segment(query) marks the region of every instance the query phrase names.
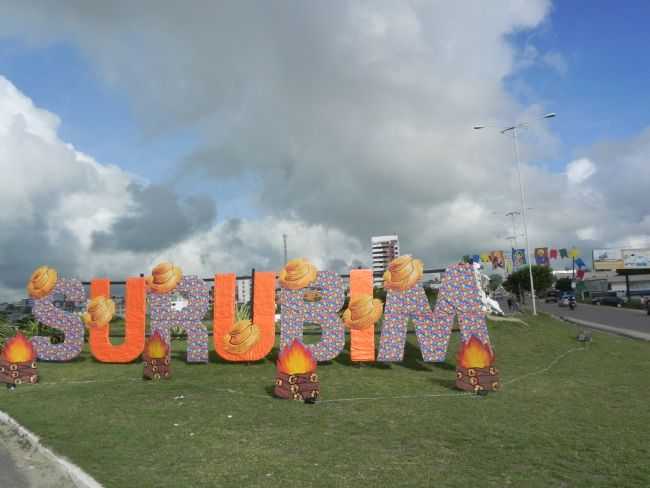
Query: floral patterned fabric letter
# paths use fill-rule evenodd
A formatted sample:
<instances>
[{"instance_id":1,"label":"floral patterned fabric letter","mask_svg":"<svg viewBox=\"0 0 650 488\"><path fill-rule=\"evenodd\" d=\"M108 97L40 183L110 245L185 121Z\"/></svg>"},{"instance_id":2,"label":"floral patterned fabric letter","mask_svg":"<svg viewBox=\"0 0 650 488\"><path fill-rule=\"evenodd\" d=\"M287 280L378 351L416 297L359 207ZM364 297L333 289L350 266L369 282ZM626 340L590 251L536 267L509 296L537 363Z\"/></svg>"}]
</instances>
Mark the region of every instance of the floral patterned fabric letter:
<instances>
[{"instance_id":1,"label":"floral patterned fabric letter","mask_svg":"<svg viewBox=\"0 0 650 488\"><path fill-rule=\"evenodd\" d=\"M295 290L283 288L281 292L281 338L280 349L287 347L296 339L302 342L303 326L305 322L318 323L321 327L322 333L320 342L313 345L307 345L317 361L326 361L335 358L343 349L345 345L345 331L343 323L338 313L345 301L344 284L342 280L335 272L327 271L319 271L316 279L308 288ZM307 293L315 293L321 297L316 301L307 301Z\"/></svg>"},{"instance_id":2,"label":"floral patterned fabric letter","mask_svg":"<svg viewBox=\"0 0 650 488\"><path fill-rule=\"evenodd\" d=\"M73 359L81 353L84 341L84 327L80 318L74 314L60 309L54 306L54 296L61 293L66 299L76 302L85 302L86 294L82 284L79 280L62 278L57 281L53 290L47 295L34 301L33 313L37 320L45 325L59 329L64 332L64 342L59 344L51 344L50 337L38 336L31 339L36 349L38 359L46 361L68 361Z\"/></svg>"},{"instance_id":3,"label":"floral patterned fabric letter","mask_svg":"<svg viewBox=\"0 0 650 488\"><path fill-rule=\"evenodd\" d=\"M167 344L171 344L170 339L170 329L177 326L183 328L187 333L187 362L194 363L208 363L208 332L202 321L206 314L209 307L209 287L204 281L196 276L184 276L172 292L149 294L151 325L151 333L159 330ZM181 310L175 310L172 305L172 296L174 291L180 293L188 300L188 304Z\"/></svg>"},{"instance_id":4,"label":"floral patterned fabric letter","mask_svg":"<svg viewBox=\"0 0 650 488\"><path fill-rule=\"evenodd\" d=\"M423 359L428 362L440 362L445 360L454 317L458 317L462 340L467 341L473 334L485 343L489 343L485 316L475 275L471 264L459 263L449 267L443 277L434 313L431 310L424 290L420 285L404 291L388 291L378 357L378 361L403 361L407 322L409 318L415 323L416 334L422 353Z\"/></svg>"},{"instance_id":5,"label":"floral patterned fabric letter","mask_svg":"<svg viewBox=\"0 0 650 488\"><path fill-rule=\"evenodd\" d=\"M384 312L384 320L381 334L379 351L377 361L384 362L398 362L403 360L407 328L407 323L409 318L414 322L416 334L421 350L424 361L436 361L434 344L436 340L436 332L433 315L424 290L421 286L415 286L404 291L394 290L388 290Z\"/></svg>"},{"instance_id":6,"label":"floral patterned fabric letter","mask_svg":"<svg viewBox=\"0 0 650 488\"><path fill-rule=\"evenodd\" d=\"M454 318L456 316L458 320L462 340L465 344L472 336L476 336L484 344L490 344L481 294L473 268L470 264L459 263L448 267L442 279L434 314L435 321L438 329L434 342L434 361L441 361L445 359Z\"/></svg>"}]
</instances>

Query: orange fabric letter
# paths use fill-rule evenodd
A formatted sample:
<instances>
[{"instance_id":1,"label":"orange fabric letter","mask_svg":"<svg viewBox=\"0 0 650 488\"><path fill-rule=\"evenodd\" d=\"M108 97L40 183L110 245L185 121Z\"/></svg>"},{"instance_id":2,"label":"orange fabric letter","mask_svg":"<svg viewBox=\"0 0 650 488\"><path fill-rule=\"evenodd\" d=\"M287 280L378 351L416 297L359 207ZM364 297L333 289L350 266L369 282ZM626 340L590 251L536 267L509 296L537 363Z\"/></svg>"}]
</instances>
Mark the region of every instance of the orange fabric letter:
<instances>
[{"instance_id":1,"label":"orange fabric letter","mask_svg":"<svg viewBox=\"0 0 650 488\"><path fill-rule=\"evenodd\" d=\"M138 358L144 350L145 334L146 300L145 278L127 278L125 290L125 339L121 345L112 345L109 338L110 325L99 327L90 327L89 345L92 354L99 362L114 363L128 363ZM94 279L91 283L91 299L101 295L110 298L110 281L106 279Z\"/></svg>"},{"instance_id":2,"label":"orange fabric letter","mask_svg":"<svg viewBox=\"0 0 650 488\"><path fill-rule=\"evenodd\" d=\"M275 341L275 272L255 272L254 279L252 321L242 320L235 322L235 305L236 279L235 274L216 274L214 284L213 329L213 338L215 350L223 359L235 362L254 361L262 359L271 351Z\"/></svg>"},{"instance_id":3,"label":"orange fabric letter","mask_svg":"<svg viewBox=\"0 0 650 488\"><path fill-rule=\"evenodd\" d=\"M276 272L255 272L254 277L254 301L252 315L253 323L257 325L260 329L261 336L258 344L254 346L250 353L251 360L259 360L264 358L272 349L275 342L275 319L276 305L275 296Z\"/></svg>"},{"instance_id":4,"label":"orange fabric letter","mask_svg":"<svg viewBox=\"0 0 650 488\"><path fill-rule=\"evenodd\" d=\"M358 362L364 361L371 362L375 360L375 327L374 326L361 330L350 329L350 340L351 360ZM372 270L368 269L351 270L350 275L350 299L357 295L373 295L373 279Z\"/></svg>"}]
</instances>

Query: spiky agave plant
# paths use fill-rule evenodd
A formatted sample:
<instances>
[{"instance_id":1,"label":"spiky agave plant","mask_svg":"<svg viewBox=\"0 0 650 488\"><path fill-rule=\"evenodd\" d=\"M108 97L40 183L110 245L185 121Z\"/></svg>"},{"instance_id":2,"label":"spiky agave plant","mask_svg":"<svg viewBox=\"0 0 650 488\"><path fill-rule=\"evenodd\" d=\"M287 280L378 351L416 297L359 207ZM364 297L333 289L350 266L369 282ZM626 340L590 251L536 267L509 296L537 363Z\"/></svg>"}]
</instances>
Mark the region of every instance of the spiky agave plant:
<instances>
[{"instance_id":1,"label":"spiky agave plant","mask_svg":"<svg viewBox=\"0 0 650 488\"><path fill-rule=\"evenodd\" d=\"M240 304L237 304L235 308L235 321L238 322L244 320L250 320L250 303L244 303Z\"/></svg>"},{"instance_id":2,"label":"spiky agave plant","mask_svg":"<svg viewBox=\"0 0 650 488\"><path fill-rule=\"evenodd\" d=\"M39 335L39 322L33 318L26 321L19 325L19 328L24 335L29 338Z\"/></svg>"},{"instance_id":3,"label":"spiky agave plant","mask_svg":"<svg viewBox=\"0 0 650 488\"><path fill-rule=\"evenodd\" d=\"M0 320L0 346L4 345L5 341L14 336L15 334L15 328L7 322L3 320Z\"/></svg>"}]
</instances>

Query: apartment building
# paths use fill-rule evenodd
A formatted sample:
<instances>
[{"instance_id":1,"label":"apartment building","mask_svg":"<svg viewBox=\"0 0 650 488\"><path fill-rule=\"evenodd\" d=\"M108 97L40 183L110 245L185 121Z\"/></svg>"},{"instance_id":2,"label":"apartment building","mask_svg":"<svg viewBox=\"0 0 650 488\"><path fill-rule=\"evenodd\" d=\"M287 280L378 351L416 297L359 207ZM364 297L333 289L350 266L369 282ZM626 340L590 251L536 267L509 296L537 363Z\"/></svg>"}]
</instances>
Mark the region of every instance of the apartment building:
<instances>
[{"instance_id":1,"label":"apartment building","mask_svg":"<svg viewBox=\"0 0 650 488\"><path fill-rule=\"evenodd\" d=\"M397 235L385 235L383 236L373 236L371 239L371 252L373 273L383 273L391 261L400 255L399 246L399 240ZM382 286L383 280L382 276L374 276L374 286Z\"/></svg>"}]
</instances>

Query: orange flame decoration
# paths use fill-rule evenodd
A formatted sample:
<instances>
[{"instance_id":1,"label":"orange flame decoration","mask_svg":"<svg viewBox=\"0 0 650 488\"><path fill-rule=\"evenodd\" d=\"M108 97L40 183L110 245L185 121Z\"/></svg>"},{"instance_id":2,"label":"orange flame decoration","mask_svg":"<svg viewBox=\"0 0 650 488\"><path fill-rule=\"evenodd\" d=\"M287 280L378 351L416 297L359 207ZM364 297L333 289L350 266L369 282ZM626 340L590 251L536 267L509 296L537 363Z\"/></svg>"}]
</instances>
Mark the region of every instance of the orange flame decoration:
<instances>
[{"instance_id":1,"label":"orange flame decoration","mask_svg":"<svg viewBox=\"0 0 650 488\"><path fill-rule=\"evenodd\" d=\"M168 352L168 346L160 333L157 329L151 336L147 342L145 348L146 354L152 359L161 359L166 357Z\"/></svg>"},{"instance_id":2,"label":"orange flame decoration","mask_svg":"<svg viewBox=\"0 0 650 488\"><path fill-rule=\"evenodd\" d=\"M467 368L486 368L490 366L494 363L494 354L489 344L483 344L477 337L472 335L470 339L466 342L462 342L458 353L457 360L460 367Z\"/></svg>"},{"instance_id":3,"label":"orange flame decoration","mask_svg":"<svg viewBox=\"0 0 650 488\"><path fill-rule=\"evenodd\" d=\"M296 339L295 338L291 345L284 348L280 354L277 364L277 368L279 372L291 375L296 374L306 374L314 372L317 366L317 364L312 354L301 342Z\"/></svg>"},{"instance_id":4,"label":"orange flame decoration","mask_svg":"<svg viewBox=\"0 0 650 488\"><path fill-rule=\"evenodd\" d=\"M17 363L32 362L36 357L36 352L31 342L21 333L17 332L15 336L8 340L5 345L1 355L2 359L10 363Z\"/></svg>"}]
</instances>

